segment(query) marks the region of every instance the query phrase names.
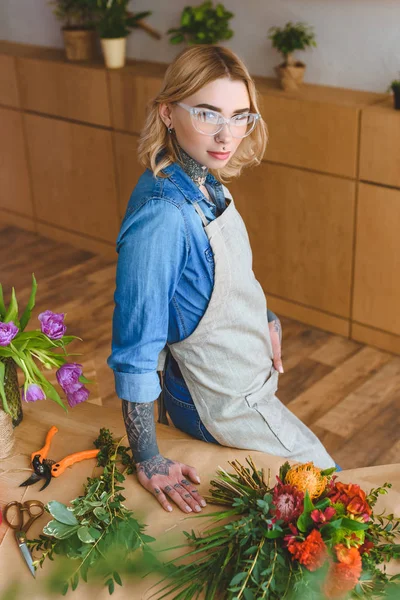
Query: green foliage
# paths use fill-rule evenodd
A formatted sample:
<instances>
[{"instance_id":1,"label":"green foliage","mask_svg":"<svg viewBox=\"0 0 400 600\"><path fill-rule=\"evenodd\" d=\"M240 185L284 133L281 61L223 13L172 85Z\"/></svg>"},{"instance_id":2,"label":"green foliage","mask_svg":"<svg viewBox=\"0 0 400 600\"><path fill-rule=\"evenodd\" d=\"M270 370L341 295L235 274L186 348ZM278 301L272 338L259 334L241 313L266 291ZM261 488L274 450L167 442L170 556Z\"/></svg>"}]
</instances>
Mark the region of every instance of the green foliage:
<instances>
[{"instance_id":1,"label":"green foliage","mask_svg":"<svg viewBox=\"0 0 400 600\"><path fill-rule=\"evenodd\" d=\"M315 36L313 32L313 28L302 22L294 24L291 22L287 22L284 28L274 27L270 27L268 39L272 40L272 46L282 54L286 63L289 56L296 50L304 50L308 47L316 47Z\"/></svg>"},{"instance_id":2,"label":"green foliage","mask_svg":"<svg viewBox=\"0 0 400 600\"><path fill-rule=\"evenodd\" d=\"M180 27L169 29L166 33L171 34L170 43L177 44L185 42L190 45L197 44L214 44L220 41L229 39L233 36L233 32L229 27L229 20L235 15L226 10L222 3L218 3L214 9L212 1L205 1L201 5L194 7L189 6L185 7L181 15Z\"/></svg>"},{"instance_id":3,"label":"green foliage","mask_svg":"<svg viewBox=\"0 0 400 600\"><path fill-rule=\"evenodd\" d=\"M94 13L96 6L96 0L52 0L48 3L54 6L53 12L57 19L64 22L64 28L69 29L93 29L94 25Z\"/></svg>"},{"instance_id":4,"label":"green foliage","mask_svg":"<svg viewBox=\"0 0 400 600\"><path fill-rule=\"evenodd\" d=\"M114 584L123 585L118 569L122 565L127 565L138 549L149 552L148 543L155 540L143 533L145 526L136 521L133 512L125 508L122 484L125 478L125 474L133 472L134 464L128 449L115 440L108 429L102 428L94 444L100 451L98 458L98 465L103 467L101 475L87 479L83 495L72 500L70 508L57 501L47 502L46 509L53 518L44 528L40 538L27 542L31 549L42 554L35 562L35 566L42 566L46 558L52 560L57 555L66 559L68 564L61 577L55 577L57 590L65 595L69 588L76 589L80 580L87 582L89 577L93 579L100 577L111 595L114 590ZM123 473L117 468L121 466L125 467Z\"/></svg>"},{"instance_id":5,"label":"green foliage","mask_svg":"<svg viewBox=\"0 0 400 600\"><path fill-rule=\"evenodd\" d=\"M127 6L130 0L96 0L96 27L101 38L106 38L110 39L127 37L131 29L139 27L138 22L153 13L150 11L141 12L134 15L128 11Z\"/></svg>"},{"instance_id":6,"label":"green foliage","mask_svg":"<svg viewBox=\"0 0 400 600\"><path fill-rule=\"evenodd\" d=\"M399 91L400 89L400 79L394 79L396 80L392 80L392 81L389 85L386 91L387 92L394 91L392 92Z\"/></svg>"}]
</instances>

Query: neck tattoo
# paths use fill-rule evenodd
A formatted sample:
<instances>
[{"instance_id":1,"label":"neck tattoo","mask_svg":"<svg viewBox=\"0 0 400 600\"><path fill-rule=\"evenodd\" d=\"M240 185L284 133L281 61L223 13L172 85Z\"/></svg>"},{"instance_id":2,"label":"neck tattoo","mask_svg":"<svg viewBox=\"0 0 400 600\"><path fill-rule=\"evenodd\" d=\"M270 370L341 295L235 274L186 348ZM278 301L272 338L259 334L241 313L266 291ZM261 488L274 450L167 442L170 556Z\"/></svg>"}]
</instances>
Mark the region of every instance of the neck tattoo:
<instances>
[{"instance_id":1,"label":"neck tattoo","mask_svg":"<svg viewBox=\"0 0 400 600\"><path fill-rule=\"evenodd\" d=\"M179 144L175 137L175 142L180 159L180 163L182 168L198 187L204 185L209 171L208 167L203 165L189 155Z\"/></svg>"}]
</instances>

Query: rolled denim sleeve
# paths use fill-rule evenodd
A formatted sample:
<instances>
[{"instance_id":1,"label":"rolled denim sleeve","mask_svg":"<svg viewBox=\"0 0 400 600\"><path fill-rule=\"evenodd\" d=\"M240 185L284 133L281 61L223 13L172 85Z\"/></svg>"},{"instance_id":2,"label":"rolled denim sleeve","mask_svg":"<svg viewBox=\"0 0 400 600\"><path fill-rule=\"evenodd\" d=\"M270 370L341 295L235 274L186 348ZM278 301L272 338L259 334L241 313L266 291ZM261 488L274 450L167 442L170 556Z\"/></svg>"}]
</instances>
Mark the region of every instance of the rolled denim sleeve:
<instances>
[{"instance_id":1,"label":"rolled denim sleeve","mask_svg":"<svg viewBox=\"0 0 400 600\"><path fill-rule=\"evenodd\" d=\"M270 322L277 319L277 316L271 310L267 308L267 316L268 322Z\"/></svg>"},{"instance_id":2,"label":"rolled denim sleeve","mask_svg":"<svg viewBox=\"0 0 400 600\"><path fill-rule=\"evenodd\" d=\"M125 217L117 242L118 259L116 273L116 286L114 294L114 308L112 326L112 351L106 362L114 372L116 393L119 398L136 402L150 402L156 400L161 391L157 372L158 356L165 346L168 338L169 305L186 264L188 255L188 241L185 222L179 207L165 199L150 198L142 207Z\"/></svg>"}]
</instances>

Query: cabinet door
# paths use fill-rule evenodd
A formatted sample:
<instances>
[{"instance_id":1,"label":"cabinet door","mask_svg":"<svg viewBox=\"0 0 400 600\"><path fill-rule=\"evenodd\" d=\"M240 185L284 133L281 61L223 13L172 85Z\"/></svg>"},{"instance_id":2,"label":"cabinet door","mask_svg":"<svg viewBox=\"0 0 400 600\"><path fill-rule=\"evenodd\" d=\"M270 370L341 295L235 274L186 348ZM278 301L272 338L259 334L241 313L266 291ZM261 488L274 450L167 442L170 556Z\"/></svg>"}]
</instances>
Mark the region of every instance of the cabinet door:
<instances>
[{"instance_id":1,"label":"cabinet door","mask_svg":"<svg viewBox=\"0 0 400 600\"><path fill-rule=\"evenodd\" d=\"M390 186L400 187L400 111L393 110L393 97L389 97L385 102L366 109L362 112L361 131L360 164L360 179L367 181L375 182Z\"/></svg>"},{"instance_id":2,"label":"cabinet door","mask_svg":"<svg viewBox=\"0 0 400 600\"><path fill-rule=\"evenodd\" d=\"M15 58L12 56L0 55L0 104L13 107L19 107L20 105L17 83Z\"/></svg>"},{"instance_id":3,"label":"cabinet door","mask_svg":"<svg viewBox=\"0 0 400 600\"><path fill-rule=\"evenodd\" d=\"M33 191L37 215L39 221L105 241L115 242L118 226L118 213L112 142L112 135L110 131L34 115L25 115L26 123L27 140L32 173Z\"/></svg>"},{"instance_id":4,"label":"cabinet door","mask_svg":"<svg viewBox=\"0 0 400 600\"><path fill-rule=\"evenodd\" d=\"M241 176L236 183L227 184L247 225L252 246L255 273L266 293L339 316L348 318L350 314L350 299L355 185L352 181L281 166L264 163Z\"/></svg>"},{"instance_id":5,"label":"cabinet door","mask_svg":"<svg viewBox=\"0 0 400 600\"><path fill-rule=\"evenodd\" d=\"M26 150L24 141L22 117L21 113L10 109L0 108L0 206L30 218L33 218L33 211L26 155Z\"/></svg>"},{"instance_id":6,"label":"cabinet door","mask_svg":"<svg viewBox=\"0 0 400 600\"><path fill-rule=\"evenodd\" d=\"M25 58L17 58L18 70L21 92L21 102L24 109L103 126L109 127L111 123L108 95L106 73L105 69L93 66L87 67L77 64L68 64L56 61Z\"/></svg>"},{"instance_id":7,"label":"cabinet door","mask_svg":"<svg viewBox=\"0 0 400 600\"><path fill-rule=\"evenodd\" d=\"M345 106L300 99L270 95L263 98L263 116L268 126L270 137L265 156L268 161L291 165L354 178L356 177L358 125L359 109L353 106Z\"/></svg>"},{"instance_id":8,"label":"cabinet door","mask_svg":"<svg viewBox=\"0 0 400 600\"><path fill-rule=\"evenodd\" d=\"M162 82L162 78L137 75L127 72L118 73L114 72L109 73L110 92L112 108L112 124L115 129L135 133L139 133L144 125L148 102L157 95L161 88Z\"/></svg>"},{"instance_id":9,"label":"cabinet door","mask_svg":"<svg viewBox=\"0 0 400 600\"><path fill-rule=\"evenodd\" d=\"M360 184L357 221L355 275L353 318L356 322L374 327L400 336L400 235L400 190L396 190L367 184Z\"/></svg>"}]
</instances>

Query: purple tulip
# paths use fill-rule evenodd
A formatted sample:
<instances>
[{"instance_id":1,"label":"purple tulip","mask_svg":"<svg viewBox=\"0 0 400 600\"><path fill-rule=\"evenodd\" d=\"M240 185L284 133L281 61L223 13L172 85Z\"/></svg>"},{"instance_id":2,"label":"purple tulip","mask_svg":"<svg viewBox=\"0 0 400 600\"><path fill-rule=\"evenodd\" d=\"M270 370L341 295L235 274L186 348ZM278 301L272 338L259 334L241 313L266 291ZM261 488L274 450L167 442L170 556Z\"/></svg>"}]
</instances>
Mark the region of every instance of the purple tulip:
<instances>
[{"instance_id":1,"label":"purple tulip","mask_svg":"<svg viewBox=\"0 0 400 600\"><path fill-rule=\"evenodd\" d=\"M19 330L17 326L12 322L14 321L10 321L6 323L0 322L0 346L7 346L11 343L12 339L16 336Z\"/></svg>"},{"instance_id":2,"label":"purple tulip","mask_svg":"<svg viewBox=\"0 0 400 600\"><path fill-rule=\"evenodd\" d=\"M67 393L67 400L70 407L74 407L75 405L85 401L87 400L90 394L89 390L82 385L81 385L80 389L77 390L71 393Z\"/></svg>"},{"instance_id":3,"label":"purple tulip","mask_svg":"<svg viewBox=\"0 0 400 600\"><path fill-rule=\"evenodd\" d=\"M46 310L46 311L39 314L38 318L41 323L41 331L51 339L56 340L62 338L65 333L67 328L64 324L64 319L65 313L54 313L50 310Z\"/></svg>"},{"instance_id":4,"label":"purple tulip","mask_svg":"<svg viewBox=\"0 0 400 600\"><path fill-rule=\"evenodd\" d=\"M23 389L22 397L24 401L29 402L34 402L38 400L42 400L46 399L46 396L43 390L39 385L35 384L30 384L27 389L26 396L24 391Z\"/></svg>"},{"instance_id":5,"label":"purple tulip","mask_svg":"<svg viewBox=\"0 0 400 600\"><path fill-rule=\"evenodd\" d=\"M57 370L56 375L57 380L64 392L68 394L70 386L79 382L79 378L82 374L82 365L75 363L66 363Z\"/></svg>"}]
</instances>

